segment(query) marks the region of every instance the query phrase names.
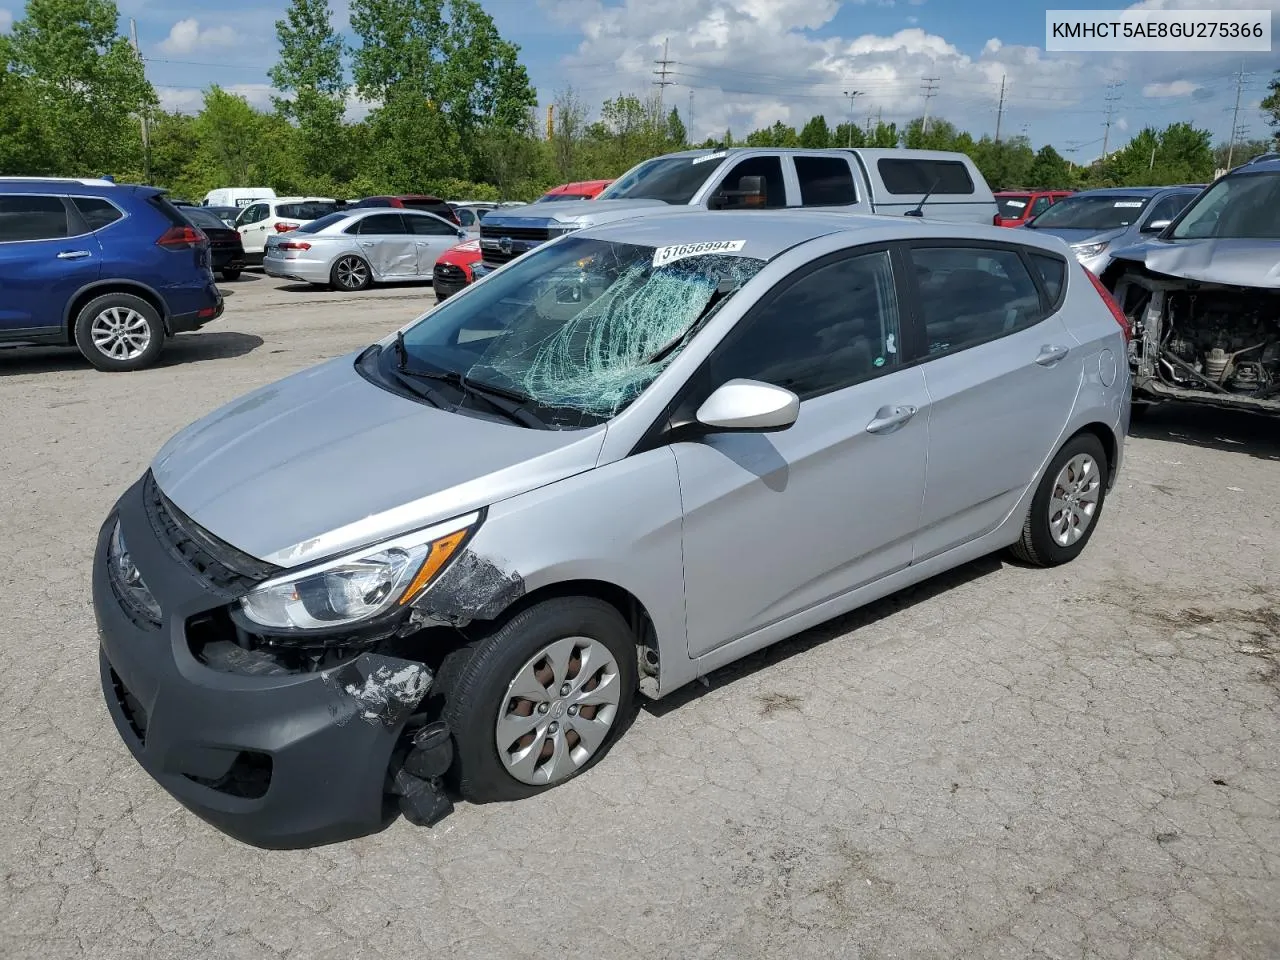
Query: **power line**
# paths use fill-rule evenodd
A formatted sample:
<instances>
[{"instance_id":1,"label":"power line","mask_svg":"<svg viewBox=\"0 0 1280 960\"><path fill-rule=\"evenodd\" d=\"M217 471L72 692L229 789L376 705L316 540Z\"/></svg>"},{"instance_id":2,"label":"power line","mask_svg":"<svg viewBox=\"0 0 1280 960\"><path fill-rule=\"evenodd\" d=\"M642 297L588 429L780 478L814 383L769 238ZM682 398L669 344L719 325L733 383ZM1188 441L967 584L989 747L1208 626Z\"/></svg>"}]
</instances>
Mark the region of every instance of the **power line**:
<instances>
[{"instance_id":1,"label":"power line","mask_svg":"<svg viewBox=\"0 0 1280 960\"><path fill-rule=\"evenodd\" d=\"M1240 69L1236 75L1236 90L1235 101L1232 114L1232 123L1228 149L1227 168L1231 170L1234 154L1234 147L1239 137L1238 119L1241 94L1247 77L1251 77L1251 74L1246 74L1243 62Z\"/></svg>"},{"instance_id":2,"label":"power line","mask_svg":"<svg viewBox=\"0 0 1280 960\"><path fill-rule=\"evenodd\" d=\"M665 87L675 83L667 79L673 72L669 68L675 61L668 58L668 39L664 39L662 59L653 62L661 68L652 72L660 78L653 83L659 87L659 108L662 109Z\"/></svg>"},{"instance_id":3,"label":"power line","mask_svg":"<svg viewBox=\"0 0 1280 960\"><path fill-rule=\"evenodd\" d=\"M922 83L922 87L924 95L924 109L921 132L922 137L926 135L928 130L929 111L930 99L936 94L938 77L924 77Z\"/></svg>"},{"instance_id":4,"label":"power line","mask_svg":"<svg viewBox=\"0 0 1280 960\"><path fill-rule=\"evenodd\" d=\"M1107 93L1104 99L1107 105L1104 129L1102 156L1104 162L1108 154L1109 134L1113 121L1114 105L1122 98L1117 91L1123 82L1114 80L1107 83Z\"/></svg>"}]
</instances>

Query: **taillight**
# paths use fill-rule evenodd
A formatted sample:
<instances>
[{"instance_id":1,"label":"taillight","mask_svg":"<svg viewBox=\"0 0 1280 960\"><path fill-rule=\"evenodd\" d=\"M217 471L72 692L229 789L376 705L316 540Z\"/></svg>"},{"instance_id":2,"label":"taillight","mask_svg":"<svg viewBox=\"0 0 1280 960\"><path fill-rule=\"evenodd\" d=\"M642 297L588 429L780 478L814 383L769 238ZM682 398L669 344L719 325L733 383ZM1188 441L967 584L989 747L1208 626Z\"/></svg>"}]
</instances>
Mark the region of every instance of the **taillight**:
<instances>
[{"instance_id":1,"label":"taillight","mask_svg":"<svg viewBox=\"0 0 1280 960\"><path fill-rule=\"evenodd\" d=\"M274 224L274 230L278 233L286 233L297 229L301 225L297 223L283 222L278 222Z\"/></svg>"},{"instance_id":2,"label":"taillight","mask_svg":"<svg viewBox=\"0 0 1280 960\"><path fill-rule=\"evenodd\" d=\"M1000 214L993 215L993 225L998 226L1002 226L1002 218Z\"/></svg>"},{"instance_id":3,"label":"taillight","mask_svg":"<svg viewBox=\"0 0 1280 960\"><path fill-rule=\"evenodd\" d=\"M1127 316L1096 275L1088 269L1081 267L1118 324L1121 328L1126 344L1132 340L1132 330L1130 322Z\"/></svg>"},{"instance_id":4,"label":"taillight","mask_svg":"<svg viewBox=\"0 0 1280 960\"><path fill-rule=\"evenodd\" d=\"M189 226L174 226L165 231L155 243L166 249L176 250L181 249L191 249L208 244L208 239L199 229Z\"/></svg>"},{"instance_id":5,"label":"taillight","mask_svg":"<svg viewBox=\"0 0 1280 960\"><path fill-rule=\"evenodd\" d=\"M286 250L296 250L305 251L310 249L311 245L306 242L298 242L290 241L288 242L282 242L275 245L275 249Z\"/></svg>"}]
</instances>

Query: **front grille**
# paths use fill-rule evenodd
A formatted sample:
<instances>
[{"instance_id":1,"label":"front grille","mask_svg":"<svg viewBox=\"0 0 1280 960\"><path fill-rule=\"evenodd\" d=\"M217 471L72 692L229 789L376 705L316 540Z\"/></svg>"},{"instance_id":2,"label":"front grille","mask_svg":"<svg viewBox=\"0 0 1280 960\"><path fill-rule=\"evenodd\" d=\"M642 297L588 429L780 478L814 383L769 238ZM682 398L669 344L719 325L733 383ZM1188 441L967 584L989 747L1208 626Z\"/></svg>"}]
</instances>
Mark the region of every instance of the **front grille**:
<instances>
[{"instance_id":1,"label":"front grille","mask_svg":"<svg viewBox=\"0 0 1280 960\"><path fill-rule=\"evenodd\" d=\"M141 703L128 689L113 668L109 668L109 672L113 693L121 709L132 732L137 739L140 745L145 746L148 721L148 715Z\"/></svg>"},{"instance_id":2,"label":"front grille","mask_svg":"<svg viewBox=\"0 0 1280 960\"><path fill-rule=\"evenodd\" d=\"M193 570L210 585L222 591L243 591L280 572L280 568L257 559L220 540L194 522L168 500L155 482L153 474L149 470L144 482L144 502L155 534L174 556Z\"/></svg>"},{"instance_id":3,"label":"front grille","mask_svg":"<svg viewBox=\"0 0 1280 960\"><path fill-rule=\"evenodd\" d=\"M460 268L450 264L436 264L433 273L434 280L452 284L466 284L466 273Z\"/></svg>"},{"instance_id":4,"label":"front grille","mask_svg":"<svg viewBox=\"0 0 1280 960\"><path fill-rule=\"evenodd\" d=\"M515 240L535 241L539 243L545 242L551 238L550 230L545 227L521 227L487 226L482 223L480 234L481 239L498 240L505 237Z\"/></svg>"}]
</instances>

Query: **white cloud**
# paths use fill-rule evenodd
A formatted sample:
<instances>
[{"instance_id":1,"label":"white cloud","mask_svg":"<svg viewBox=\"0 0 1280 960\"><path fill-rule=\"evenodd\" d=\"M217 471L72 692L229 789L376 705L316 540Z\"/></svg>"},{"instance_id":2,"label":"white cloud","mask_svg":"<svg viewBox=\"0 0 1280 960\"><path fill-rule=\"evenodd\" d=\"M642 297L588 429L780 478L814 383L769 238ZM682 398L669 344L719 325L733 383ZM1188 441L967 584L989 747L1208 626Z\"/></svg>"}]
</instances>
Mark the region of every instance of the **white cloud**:
<instances>
[{"instance_id":1,"label":"white cloud","mask_svg":"<svg viewBox=\"0 0 1280 960\"><path fill-rule=\"evenodd\" d=\"M0 8L0 33L6 33L11 29L13 21L13 15L11 11L4 8Z\"/></svg>"},{"instance_id":2,"label":"white cloud","mask_svg":"<svg viewBox=\"0 0 1280 960\"><path fill-rule=\"evenodd\" d=\"M204 100L204 89L188 87L160 86L156 88L161 108L167 111L193 114L201 111ZM271 105L271 97L277 92L268 84L235 84L222 87L225 91L245 98L250 104L259 109L268 109Z\"/></svg>"},{"instance_id":3,"label":"white cloud","mask_svg":"<svg viewBox=\"0 0 1280 960\"><path fill-rule=\"evenodd\" d=\"M193 18L188 18L176 22L165 39L159 43L159 49L166 54L186 54L207 48L224 48L236 45L240 40L239 35L233 27L224 25L202 28L198 20Z\"/></svg>"},{"instance_id":4,"label":"white cloud","mask_svg":"<svg viewBox=\"0 0 1280 960\"><path fill-rule=\"evenodd\" d=\"M1155 82L1144 85L1142 89L1142 96L1149 98L1158 98L1181 97L1190 95L1201 89L1200 84L1185 80L1176 80L1168 82Z\"/></svg>"}]
</instances>

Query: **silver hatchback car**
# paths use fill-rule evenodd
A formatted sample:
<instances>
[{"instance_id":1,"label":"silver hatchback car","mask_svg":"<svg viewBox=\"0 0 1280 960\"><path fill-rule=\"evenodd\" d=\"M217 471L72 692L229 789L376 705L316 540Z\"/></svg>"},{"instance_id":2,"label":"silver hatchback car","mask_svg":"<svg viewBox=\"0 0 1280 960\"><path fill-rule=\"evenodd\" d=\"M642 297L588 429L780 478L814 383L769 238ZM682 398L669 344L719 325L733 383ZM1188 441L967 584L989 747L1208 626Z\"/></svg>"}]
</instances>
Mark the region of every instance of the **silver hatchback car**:
<instances>
[{"instance_id":1,"label":"silver hatchback car","mask_svg":"<svg viewBox=\"0 0 1280 960\"><path fill-rule=\"evenodd\" d=\"M1060 240L1028 232L887 218L789 212L671 213L574 232L515 260L381 342L257 390L178 433L108 515L92 568L104 697L121 735L144 768L193 811L245 841L264 846L306 846L374 831L397 806L415 823L435 823L458 794L474 802L518 799L564 782L597 761L621 732L638 693L653 699L773 642L989 552L1009 548L1025 562L1045 566L1073 560L1089 542L1120 466L1129 413L1127 322Z\"/></svg>"}]
</instances>

